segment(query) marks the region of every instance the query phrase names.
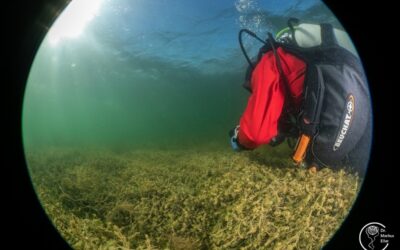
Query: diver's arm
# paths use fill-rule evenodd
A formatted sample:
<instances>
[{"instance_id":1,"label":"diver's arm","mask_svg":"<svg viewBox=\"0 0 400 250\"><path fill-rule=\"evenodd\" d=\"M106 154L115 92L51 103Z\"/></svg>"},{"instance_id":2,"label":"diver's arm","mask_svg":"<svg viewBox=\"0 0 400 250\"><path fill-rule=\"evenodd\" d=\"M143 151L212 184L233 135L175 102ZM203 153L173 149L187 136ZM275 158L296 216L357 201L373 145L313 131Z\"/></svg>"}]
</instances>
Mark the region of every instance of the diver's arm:
<instances>
[{"instance_id":1,"label":"diver's arm","mask_svg":"<svg viewBox=\"0 0 400 250\"><path fill-rule=\"evenodd\" d=\"M270 143L278 134L278 124L282 113L285 97L283 85L284 83L276 67L275 58L272 52L267 52L256 66L252 74L251 81L251 94L244 112L240 120L237 136L237 143L247 149L253 149L261 145ZM304 79L306 66L301 60L279 48L277 51L281 59L284 73L289 83L289 89L293 98L293 105L300 106L302 96Z\"/></svg>"},{"instance_id":2,"label":"diver's arm","mask_svg":"<svg viewBox=\"0 0 400 250\"><path fill-rule=\"evenodd\" d=\"M273 137L277 135L278 131L278 121L283 107L284 97L279 74L276 69L274 56L272 52L267 52L257 65L253 72L251 80L251 86L252 92L250 96L246 107L240 120L240 128L238 132L238 142L245 147L249 149L253 149L263 144L268 144Z\"/></svg>"}]
</instances>

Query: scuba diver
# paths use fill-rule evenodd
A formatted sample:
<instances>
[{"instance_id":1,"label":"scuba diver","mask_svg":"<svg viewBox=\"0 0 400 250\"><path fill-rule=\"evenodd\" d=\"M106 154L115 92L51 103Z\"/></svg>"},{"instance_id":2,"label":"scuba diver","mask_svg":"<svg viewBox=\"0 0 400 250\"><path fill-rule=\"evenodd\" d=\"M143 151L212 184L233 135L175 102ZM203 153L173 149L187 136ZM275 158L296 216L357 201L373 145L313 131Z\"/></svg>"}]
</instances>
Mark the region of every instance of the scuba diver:
<instances>
[{"instance_id":1,"label":"scuba diver","mask_svg":"<svg viewBox=\"0 0 400 250\"><path fill-rule=\"evenodd\" d=\"M229 132L231 146L235 151L250 150L266 144L277 146L287 139L288 144L293 148L294 152L292 158L296 165L305 166L314 172L323 167L329 167L336 168L344 166L348 166L363 174L367 165L372 139L372 114L368 84L359 58L346 32L335 28L330 24L316 24L300 23L299 19L292 18L288 22L288 27L278 33L275 40L270 32L267 39L263 40L254 33L246 29L242 29L239 33L239 42L243 53L249 64L243 86L251 93L246 107L237 126ZM242 41L243 33L255 38L264 44L260 49L257 58L250 60L244 48Z\"/></svg>"}]
</instances>

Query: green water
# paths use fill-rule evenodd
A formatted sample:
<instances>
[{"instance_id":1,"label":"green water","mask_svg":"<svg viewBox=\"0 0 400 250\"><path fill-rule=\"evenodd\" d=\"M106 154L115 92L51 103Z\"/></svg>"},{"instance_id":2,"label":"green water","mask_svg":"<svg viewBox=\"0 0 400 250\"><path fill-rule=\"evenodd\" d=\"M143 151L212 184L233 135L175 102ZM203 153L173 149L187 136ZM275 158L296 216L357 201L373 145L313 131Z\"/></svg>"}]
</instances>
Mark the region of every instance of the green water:
<instances>
[{"instance_id":1,"label":"green water","mask_svg":"<svg viewBox=\"0 0 400 250\"><path fill-rule=\"evenodd\" d=\"M240 113L246 103L247 93L240 88L243 73L214 75L202 74L198 72L164 67L162 72L155 66L153 75L137 74L134 64L121 62L106 53L97 51L86 46L67 48L57 52L56 58L52 49L43 46L39 51L29 78L25 97L23 123L24 140L26 147L55 146L115 146L138 147L154 145L166 147L179 145L190 147L200 143L215 143L228 145L227 131L238 121Z\"/></svg>"}]
</instances>

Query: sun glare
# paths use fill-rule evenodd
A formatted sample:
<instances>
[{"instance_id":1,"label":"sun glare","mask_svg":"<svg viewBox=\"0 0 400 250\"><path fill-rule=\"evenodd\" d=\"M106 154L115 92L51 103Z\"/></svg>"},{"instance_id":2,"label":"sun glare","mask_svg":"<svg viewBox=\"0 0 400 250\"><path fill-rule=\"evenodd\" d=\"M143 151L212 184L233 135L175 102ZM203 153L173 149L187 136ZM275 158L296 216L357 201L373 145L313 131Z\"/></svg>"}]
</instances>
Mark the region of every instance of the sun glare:
<instances>
[{"instance_id":1,"label":"sun glare","mask_svg":"<svg viewBox=\"0 0 400 250\"><path fill-rule=\"evenodd\" d=\"M51 45L56 45L62 40L66 38L75 38L80 37L84 30L86 26L97 14L101 6L102 0L72 0L70 4L67 7L57 19L49 31L48 38Z\"/></svg>"}]
</instances>

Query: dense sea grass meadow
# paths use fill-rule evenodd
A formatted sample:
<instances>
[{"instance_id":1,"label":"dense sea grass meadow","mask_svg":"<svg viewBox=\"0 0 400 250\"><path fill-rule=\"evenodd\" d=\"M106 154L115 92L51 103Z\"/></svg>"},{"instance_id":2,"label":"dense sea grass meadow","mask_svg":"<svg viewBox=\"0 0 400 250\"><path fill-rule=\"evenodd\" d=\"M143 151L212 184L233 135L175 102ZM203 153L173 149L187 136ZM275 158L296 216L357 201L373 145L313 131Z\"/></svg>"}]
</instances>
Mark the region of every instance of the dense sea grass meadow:
<instances>
[{"instance_id":1,"label":"dense sea grass meadow","mask_svg":"<svg viewBox=\"0 0 400 250\"><path fill-rule=\"evenodd\" d=\"M63 237L74 249L320 249L338 229L345 218L359 190L361 178L345 170L334 171L326 168L315 174L294 166L284 156L289 150L265 148L238 154L219 148L207 148L195 150L137 150L122 152L82 149L51 149L26 155L30 163L33 183L45 210Z\"/></svg>"}]
</instances>

